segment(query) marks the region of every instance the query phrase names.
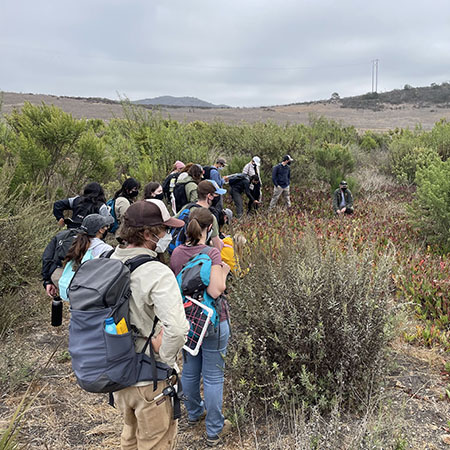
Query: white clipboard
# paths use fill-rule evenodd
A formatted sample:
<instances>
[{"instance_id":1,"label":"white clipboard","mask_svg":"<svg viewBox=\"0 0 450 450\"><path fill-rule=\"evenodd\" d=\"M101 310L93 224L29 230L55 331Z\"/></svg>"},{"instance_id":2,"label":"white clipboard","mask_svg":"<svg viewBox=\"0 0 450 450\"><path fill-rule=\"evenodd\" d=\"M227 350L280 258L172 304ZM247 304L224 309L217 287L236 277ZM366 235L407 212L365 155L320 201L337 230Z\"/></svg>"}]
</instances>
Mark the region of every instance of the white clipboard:
<instances>
[{"instance_id":1,"label":"white clipboard","mask_svg":"<svg viewBox=\"0 0 450 450\"><path fill-rule=\"evenodd\" d=\"M200 332L200 335L196 344L194 348L192 348L185 344L182 348L191 354L191 355L196 356L199 352L203 339L206 333L212 317L214 312L212 308L209 307L197 300L187 295L185 298L195 304L202 308L203 312L206 313L206 319L204 324Z\"/></svg>"}]
</instances>

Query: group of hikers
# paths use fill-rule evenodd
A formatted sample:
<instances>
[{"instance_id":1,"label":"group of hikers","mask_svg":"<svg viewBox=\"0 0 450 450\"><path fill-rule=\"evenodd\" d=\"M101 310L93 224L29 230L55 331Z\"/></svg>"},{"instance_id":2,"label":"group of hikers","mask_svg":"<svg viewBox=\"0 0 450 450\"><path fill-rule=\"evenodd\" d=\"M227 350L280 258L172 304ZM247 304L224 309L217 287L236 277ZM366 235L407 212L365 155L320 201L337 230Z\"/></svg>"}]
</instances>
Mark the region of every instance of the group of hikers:
<instances>
[{"instance_id":1,"label":"group of hikers","mask_svg":"<svg viewBox=\"0 0 450 450\"><path fill-rule=\"evenodd\" d=\"M108 202L102 187L96 181L85 185L82 195L57 201L53 204L53 213L60 226L68 226L52 239L44 251L42 269L43 284L49 296L69 300L73 316L75 308L71 296L80 285L73 286L79 269L93 260L118 260L128 266L131 292L125 326L132 333L135 352L150 355L155 363L178 370L177 357L182 348L183 360L181 382L189 426L193 427L204 422L206 429L206 445L215 447L230 430L231 424L222 413L224 363L230 331L230 317L226 293L228 278L245 274L240 265L245 238L239 233L229 237L223 233L226 224L231 224L233 213L222 204L228 183L238 218L243 215L243 193L248 197L247 213L256 210L261 202L260 158L256 156L244 166L242 173L222 177L220 172L226 165L225 158L218 158L212 167L176 161L171 172L163 183L151 182L144 187L143 200L137 200L142 186L133 178L128 178ZM169 377L161 379L155 375L115 391L114 399L125 419L120 443L123 449L172 449L176 444L177 422L174 418L173 379ZM291 157L287 154L273 169L274 190L269 209L274 208L280 196L284 196L287 207L291 206L289 191ZM195 307L195 299L204 302L209 298L209 315L195 351L186 351L186 338L196 333L187 311ZM333 196L333 207L337 215L353 212L351 194L344 180ZM198 260L197 272L209 267L205 280L192 293L184 286L194 281L185 279L189 265L194 266ZM77 364L75 351L72 355L72 364L78 377L75 366L84 368L85 363ZM69 351L77 345L69 330ZM162 254L170 255L170 264L164 264ZM97 279L97 283L109 283L105 273L105 280ZM108 234L112 237L106 240L117 246L104 242ZM64 217L69 209L72 216Z\"/></svg>"}]
</instances>

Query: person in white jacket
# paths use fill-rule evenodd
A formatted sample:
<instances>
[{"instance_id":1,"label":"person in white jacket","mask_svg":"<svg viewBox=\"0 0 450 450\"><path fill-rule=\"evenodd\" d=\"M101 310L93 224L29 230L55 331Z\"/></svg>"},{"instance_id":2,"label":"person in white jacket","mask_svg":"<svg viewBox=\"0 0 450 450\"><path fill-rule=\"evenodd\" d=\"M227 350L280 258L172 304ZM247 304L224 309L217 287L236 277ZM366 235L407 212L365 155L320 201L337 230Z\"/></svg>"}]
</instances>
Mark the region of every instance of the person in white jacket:
<instances>
[{"instance_id":1,"label":"person in white jacket","mask_svg":"<svg viewBox=\"0 0 450 450\"><path fill-rule=\"evenodd\" d=\"M259 182L256 184L250 183L250 189L252 192L252 197L260 203L251 202L249 199L248 206L248 213L250 213L253 209L257 209L262 200L262 185L260 173L260 168L261 160L258 156L254 156L250 162L245 165L242 172L250 177L254 175L258 175Z\"/></svg>"}]
</instances>

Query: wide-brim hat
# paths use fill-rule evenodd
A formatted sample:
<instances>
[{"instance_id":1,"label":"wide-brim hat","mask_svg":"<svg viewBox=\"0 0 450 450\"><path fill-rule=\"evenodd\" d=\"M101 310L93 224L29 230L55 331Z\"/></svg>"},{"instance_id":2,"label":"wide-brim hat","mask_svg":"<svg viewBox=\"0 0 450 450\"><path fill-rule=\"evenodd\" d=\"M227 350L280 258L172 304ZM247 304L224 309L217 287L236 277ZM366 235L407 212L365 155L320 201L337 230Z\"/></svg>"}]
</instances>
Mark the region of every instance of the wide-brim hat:
<instances>
[{"instance_id":1,"label":"wide-brim hat","mask_svg":"<svg viewBox=\"0 0 450 450\"><path fill-rule=\"evenodd\" d=\"M166 225L164 226L179 228L184 226L184 221L171 217L163 201L156 199L149 199L147 200L139 201L132 204L126 211L124 219L126 225L130 227L136 227L153 226Z\"/></svg>"}]
</instances>

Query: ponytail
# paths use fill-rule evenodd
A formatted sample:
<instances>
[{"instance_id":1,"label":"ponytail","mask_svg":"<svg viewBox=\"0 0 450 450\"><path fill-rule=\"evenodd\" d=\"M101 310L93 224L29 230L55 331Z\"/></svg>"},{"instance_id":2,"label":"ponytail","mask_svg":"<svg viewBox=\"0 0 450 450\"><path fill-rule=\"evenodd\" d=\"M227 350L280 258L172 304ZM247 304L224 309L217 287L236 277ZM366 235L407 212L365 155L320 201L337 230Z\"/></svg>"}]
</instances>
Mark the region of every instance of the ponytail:
<instances>
[{"instance_id":1,"label":"ponytail","mask_svg":"<svg viewBox=\"0 0 450 450\"><path fill-rule=\"evenodd\" d=\"M203 231L211 225L213 224L213 216L211 212L206 208L200 207L192 210L189 216L189 223L186 229L186 235L187 237L186 242L190 245L194 246L198 244L202 236Z\"/></svg>"}]
</instances>

